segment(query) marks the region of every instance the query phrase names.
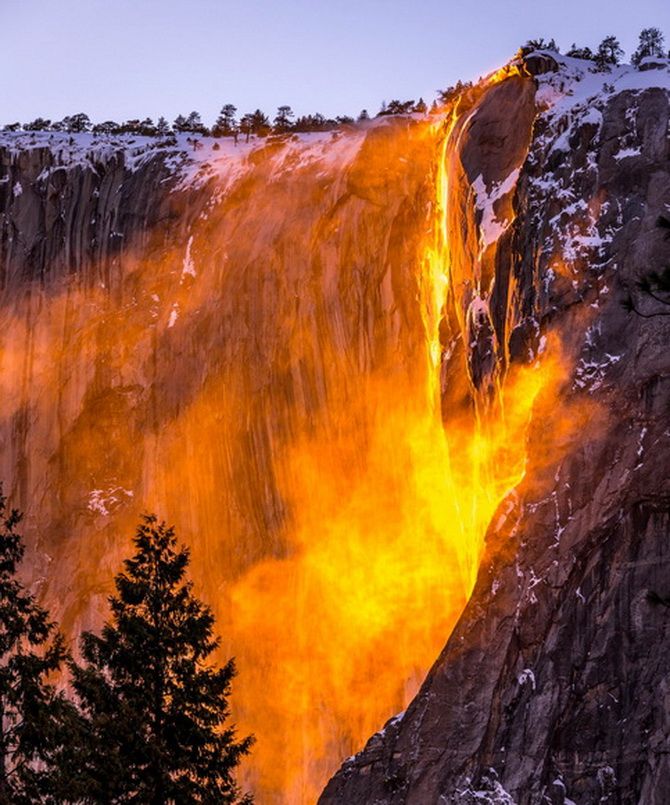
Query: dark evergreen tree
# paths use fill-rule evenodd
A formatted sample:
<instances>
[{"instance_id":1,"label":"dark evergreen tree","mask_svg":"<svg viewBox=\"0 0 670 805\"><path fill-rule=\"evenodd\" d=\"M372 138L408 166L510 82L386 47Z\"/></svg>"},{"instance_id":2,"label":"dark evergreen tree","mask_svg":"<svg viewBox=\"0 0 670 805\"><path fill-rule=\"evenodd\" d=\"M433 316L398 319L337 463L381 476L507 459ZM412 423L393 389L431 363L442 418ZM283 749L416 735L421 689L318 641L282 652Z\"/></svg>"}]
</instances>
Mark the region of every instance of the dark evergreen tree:
<instances>
[{"instance_id":1,"label":"dark evergreen tree","mask_svg":"<svg viewBox=\"0 0 670 805\"><path fill-rule=\"evenodd\" d=\"M209 130L207 128L202 122L200 114L196 111L192 111L188 116L178 115L173 124L173 129L175 133L195 133L203 135L209 134Z\"/></svg>"},{"instance_id":2,"label":"dark evergreen tree","mask_svg":"<svg viewBox=\"0 0 670 805\"><path fill-rule=\"evenodd\" d=\"M358 121L360 122L370 120L370 116L368 110L366 109L362 109L358 117Z\"/></svg>"},{"instance_id":3,"label":"dark evergreen tree","mask_svg":"<svg viewBox=\"0 0 670 805\"><path fill-rule=\"evenodd\" d=\"M78 113L74 115L66 116L61 122L62 130L72 133L81 133L89 131L91 128L91 122L89 117L84 113Z\"/></svg>"},{"instance_id":4,"label":"dark evergreen tree","mask_svg":"<svg viewBox=\"0 0 670 805\"><path fill-rule=\"evenodd\" d=\"M173 123L173 129L175 133L181 133L185 130L186 122L186 118L180 114L175 119Z\"/></svg>"},{"instance_id":5,"label":"dark evergreen tree","mask_svg":"<svg viewBox=\"0 0 670 805\"><path fill-rule=\"evenodd\" d=\"M94 134L117 134L122 130L122 126L114 121L106 121L101 123L95 124L92 129Z\"/></svg>"},{"instance_id":6,"label":"dark evergreen tree","mask_svg":"<svg viewBox=\"0 0 670 805\"><path fill-rule=\"evenodd\" d=\"M409 114L414 110L415 104L414 100L402 101L395 99L383 105L378 114L378 116L385 116Z\"/></svg>"},{"instance_id":7,"label":"dark evergreen tree","mask_svg":"<svg viewBox=\"0 0 670 805\"><path fill-rule=\"evenodd\" d=\"M234 136L236 129L236 123L235 116L238 109L232 104L225 104L222 108L213 128L212 133L214 137L229 136Z\"/></svg>"},{"instance_id":8,"label":"dark evergreen tree","mask_svg":"<svg viewBox=\"0 0 670 805\"><path fill-rule=\"evenodd\" d=\"M573 43L570 49L566 53L567 56L580 59L589 60L594 60L595 56L593 52L590 47L577 47L575 43Z\"/></svg>"},{"instance_id":9,"label":"dark evergreen tree","mask_svg":"<svg viewBox=\"0 0 670 805\"><path fill-rule=\"evenodd\" d=\"M146 118L142 120L138 119L131 119L125 122L118 127L118 132L128 134L146 136L156 136L158 132L151 118Z\"/></svg>"},{"instance_id":10,"label":"dark evergreen tree","mask_svg":"<svg viewBox=\"0 0 670 805\"><path fill-rule=\"evenodd\" d=\"M287 133L291 129L294 116L293 110L287 105L278 106L277 114L274 119L273 124L273 131L278 134Z\"/></svg>"},{"instance_id":11,"label":"dark evergreen tree","mask_svg":"<svg viewBox=\"0 0 670 805\"><path fill-rule=\"evenodd\" d=\"M652 27L648 28L642 30L639 36L639 44L631 59L632 65L639 66L643 59L649 57L654 57L663 58L665 54L664 49L664 36L660 29Z\"/></svg>"},{"instance_id":12,"label":"dark evergreen tree","mask_svg":"<svg viewBox=\"0 0 670 805\"><path fill-rule=\"evenodd\" d=\"M140 121L138 129L138 133L144 136L148 136L152 137L156 136L158 132L156 126L153 121L149 116Z\"/></svg>"},{"instance_id":13,"label":"dark evergreen tree","mask_svg":"<svg viewBox=\"0 0 670 805\"><path fill-rule=\"evenodd\" d=\"M260 136L266 136L271 130L270 122L267 116L259 109L253 112L243 115L239 123L239 131L246 135L246 140L248 143L251 133Z\"/></svg>"},{"instance_id":14,"label":"dark evergreen tree","mask_svg":"<svg viewBox=\"0 0 670 805\"><path fill-rule=\"evenodd\" d=\"M25 131L43 131L48 130L51 126L51 120L39 117L29 123L25 123L23 127Z\"/></svg>"},{"instance_id":15,"label":"dark evergreen tree","mask_svg":"<svg viewBox=\"0 0 670 805\"><path fill-rule=\"evenodd\" d=\"M158 119L156 126L156 132L157 136L162 137L166 137L171 133L171 129L169 124L165 117L161 116Z\"/></svg>"},{"instance_id":16,"label":"dark evergreen tree","mask_svg":"<svg viewBox=\"0 0 670 805\"><path fill-rule=\"evenodd\" d=\"M83 665L72 664L73 686L80 702L85 727L78 739L74 779L78 780L77 801L93 803L234 803L240 800L233 773L253 742L250 737L237 741L234 727L226 726L230 688L235 671L232 659L219 669L208 662L219 641L213 636L214 619L211 610L192 595L192 582L185 580L190 552L178 544L173 530L151 516L145 516L134 537L135 555L124 562L124 570L115 579L116 593L110 598L111 618L99 636L86 632L82 639Z\"/></svg>"},{"instance_id":17,"label":"dark evergreen tree","mask_svg":"<svg viewBox=\"0 0 670 805\"><path fill-rule=\"evenodd\" d=\"M317 132L333 130L339 126L337 120L328 119L320 113L316 113L298 117L293 126L293 132Z\"/></svg>"},{"instance_id":18,"label":"dark evergreen tree","mask_svg":"<svg viewBox=\"0 0 670 805\"><path fill-rule=\"evenodd\" d=\"M247 113L240 118L239 124L239 128L240 132L246 136L246 142L249 142L250 137L252 130L253 123L251 114Z\"/></svg>"},{"instance_id":19,"label":"dark evergreen tree","mask_svg":"<svg viewBox=\"0 0 670 805\"><path fill-rule=\"evenodd\" d=\"M613 66L618 65L624 53L616 36L608 36L600 43L594 59L599 70L608 70Z\"/></svg>"},{"instance_id":20,"label":"dark evergreen tree","mask_svg":"<svg viewBox=\"0 0 670 805\"><path fill-rule=\"evenodd\" d=\"M192 111L188 116L186 120L186 126L184 130L189 132L203 135L207 135L210 133L207 127L202 122L200 114L196 111Z\"/></svg>"},{"instance_id":21,"label":"dark evergreen tree","mask_svg":"<svg viewBox=\"0 0 670 805\"><path fill-rule=\"evenodd\" d=\"M444 90L438 90L437 93L439 104L445 105L451 102L466 90L472 87L472 82L463 82L459 80L456 85L450 86Z\"/></svg>"},{"instance_id":22,"label":"dark evergreen tree","mask_svg":"<svg viewBox=\"0 0 670 805\"><path fill-rule=\"evenodd\" d=\"M519 52L519 56L523 57L535 51L547 49L549 46L543 38L529 39L525 44L520 47Z\"/></svg>"},{"instance_id":23,"label":"dark evergreen tree","mask_svg":"<svg viewBox=\"0 0 670 805\"><path fill-rule=\"evenodd\" d=\"M270 130L270 122L268 118L260 109L256 109L250 116L251 132L259 136L266 136Z\"/></svg>"},{"instance_id":24,"label":"dark evergreen tree","mask_svg":"<svg viewBox=\"0 0 670 805\"><path fill-rule=\"evenodd\" d=\"M22 516L15 510L7 511L6 500L0 490L0 802L4 805L45 801L54 784L54 763L67 728L68 717L73 715L73 710L49 681L50 676L59 670L66 657L62 636L58 634L46 611L38 605L33 596L15 576L24 555L22 539L16 530Z\"/></svg>"},{"instance_id":25,"label":"dark evergreen tree","mask_svg":"<svg viewBox=\"0 0 670 805\"><path fill-rule=\"evenodd\" d=\"M423 98L421 96L418 101L415 103L413 111L416 113L425 114L427 111L427 106Z\"/></svg>"}]
</instances>

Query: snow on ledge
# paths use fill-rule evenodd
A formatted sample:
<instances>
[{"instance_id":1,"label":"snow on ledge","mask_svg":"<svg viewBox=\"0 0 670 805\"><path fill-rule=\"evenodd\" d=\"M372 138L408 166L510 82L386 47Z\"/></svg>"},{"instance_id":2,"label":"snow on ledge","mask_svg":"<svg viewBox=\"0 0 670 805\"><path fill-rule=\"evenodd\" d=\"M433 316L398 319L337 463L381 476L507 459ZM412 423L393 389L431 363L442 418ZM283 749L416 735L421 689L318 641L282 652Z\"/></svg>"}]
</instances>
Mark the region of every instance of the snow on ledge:
<instances>
[{"instance_id":1,"label":"snow on ledge","mask_svg":"<svg viewBox=\"0 0 670 805\"><path fill-rule=\"evenodd\" d=\"M118 506L132 498L135 493L120 486L112 486L105 490L101 489L94 489L89 494L87 508L91 513L106 517L110 515Z\"/></svg>"},{"instance_id":2,"label":"snow on ledge","mask_svg":"<svg viewBox=\"0 0 670 805\"><path fill-rule=\"evenodd\" d=\"M598 72L593 61L578 59L547 51L540 51L550 56L559 66L558 72L551 72L536 76L538 88L536 95L536 103L553 117L564 115L579 106L587 106L624 91L642 91L648 89L659 88L670 92L670 60L654 60L653 70L649 64L641 70L629 64L613 66L609 71Z\"/></svg>"},{"instance_id":3,"label":"snow on ledge","mask_svg":"<svg viewBox=\"0 0 670 805\"><path fill-rule=\"evenodd\" d=\"M495 203L509 193L515 188L521 168L517 168L508 175L505 180L492 186L490 190L488 190L481 173L472 184L472 188L475 195L475 207L483 213L480 225L480 244L482 251L499 239L509 226L511 222L506 219L500 222L496 217L494 210Z\"/></svg>"},{"instance_id":4,"label":"snow on ledge","mask_svg":"<svg viewBox=\"0 0 670 805\"><path fill-rule=\"evenodd\" d=\"M45 181L53 170L64 167L70 169L78 166L96 170L120 161L126 171L135 172L154 159L161 159L175 178L174 191L202 186L211 179L216 179L218 187L225 193L245 171L252 167L254 161L250 157L256 152L276 146L276 153L270 153L273 161L272 179L310 165L322 163L324 173L335 164L348 164L355 156L370 130L391 125L394 118L383 117L368 122L340 129L318 132L295 133L284 136L254 137L238 137L237 143L232 137L214 138L182 133L170 139L127 134L122 135L41 131L0 131L0 148L8 151L12 162L21 153L38 149L49 149L53 156L53 164L42 172L38 178ZM20 194L24 188L14 187L15 196Z\"/></svg>"}]
</instances>

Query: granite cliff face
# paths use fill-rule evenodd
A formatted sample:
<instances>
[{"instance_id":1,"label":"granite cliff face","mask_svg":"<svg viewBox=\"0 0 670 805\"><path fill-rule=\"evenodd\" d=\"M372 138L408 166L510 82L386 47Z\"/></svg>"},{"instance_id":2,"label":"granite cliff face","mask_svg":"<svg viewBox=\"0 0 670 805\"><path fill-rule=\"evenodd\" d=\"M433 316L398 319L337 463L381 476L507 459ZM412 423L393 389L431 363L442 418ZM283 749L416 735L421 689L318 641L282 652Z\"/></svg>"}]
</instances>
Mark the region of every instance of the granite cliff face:
<instances>
[{"instance_id":1,"label":"granite cliff face","mask_svg":"<svg viewBox=\"0 0 670 805\"><path fill-rule=\"evenodd\" d=\"M247 778L262 802L314 802L327 777L391 713L410 705L340 769L321 796L322 803L658 803L667 801L665 636L670 590L665 588L668 429L667 307L639 282L670 263L670 244L656 220L670 214L668 69L591 74L586 63L541 53L466 90L439 116L378 121L342 132L239 144L135 141L60 135L3 134L0 143L0 347L2 391L0 473L12 503L25 511L31 578L70 636L101 621L111 579L142 509L158 510L193 547L195 584L216 611L226 654L236 653L240 669L235 718L260 739ZM417 687L460 615L479 567L471 599L419 692Z\"/></svg>"},{"instance_id":2,"label":"granite cliff face","mask_svg":"<svg viewBox=\"0 0 670 805\"><path fill-rule=\"evenodd\" d=\"M670 243L659 219L670 214L670 149L668 71L639 77L616 74L603 91L573 83L575 65L566 60L555 75L550 72L538 78L537 111L530 148L517 182L507 264L498 261L493 288L510 271L519 322L505 343L512 361L537 353L546 334L558 334L570 369L558 396L539 400L529 435L528 470L522 482L504 500L487 533L485 551L473 594L451 637L410 707L371 739L363 751L345 763L321 796L321 803L580 803L660 803L669 801L668 768L668 573L670 364L665 346L670 334L666 294L647 294L643 278L670 265Z\"/></svg>"},{"instance_id":3,"label":"granite cliff face","mask_svg":"<svg viewBox=\"0 0 670 805\"><path fill-rule=\"evenodd\" d=\"M423 256L434 229L434 174L441 136L441 120L405 118L379 121L344 132L265 141L167 144L54 134L10 134L3 137L0 261L5 268L0 318L3 395L0 472L13 504L25 511L31 578L69 637L101 622L107 593L141 511L149 509L167 517L193 549L193 571L200 594L215 608L225 656L235 652L241 673L235 696L236 721L259 738L248 782L265 802L312 801L339 762L413 693L464 603L468 585L460 576L458 534L448 535L454 505L436 507L431 484L444 491L453 481L442 471L445 453L427 341L437 341L438 315ZM415 631L402 650L387 639L407 610L416 612ZM430 560L433 555L450 558L445 568ZM426 611L425 595L441 605ZM362 665L342 667L355 654ZM411 550L421 532L421 550Z\"/></svg>"}]
</instances>

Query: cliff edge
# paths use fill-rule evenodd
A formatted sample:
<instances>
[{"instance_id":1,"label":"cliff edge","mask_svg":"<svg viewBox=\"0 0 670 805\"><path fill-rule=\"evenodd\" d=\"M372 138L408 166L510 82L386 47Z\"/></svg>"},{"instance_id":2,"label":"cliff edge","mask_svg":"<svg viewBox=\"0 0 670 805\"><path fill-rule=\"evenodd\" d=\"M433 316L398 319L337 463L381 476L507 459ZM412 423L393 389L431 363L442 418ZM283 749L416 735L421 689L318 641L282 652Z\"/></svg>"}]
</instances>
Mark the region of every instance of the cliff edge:
<instances>
[{"instance_id":1,"label":"cliff edge","mask_svg":"<svg viewBox=\"0 0 670 805\"><path fill-rule=\"evenodd\" d=\"M507 805L625 803L656 805L670 801L670 674L667 661L669 644L670 406L670 298L648 278L670 267L670 243L664 223L670 216L670 73L666 62L642 73L623 66L608 74L591 73L585 63L545 54L536 65L536 113L530 146L516 184L510 242L512 288L521 312L519 325L505 338L511 361L532 358L552 333L560 338L567 369L558 394L537 401L524 480L505 498L492 522L474 592L456 628L413 702L342 766L320 797L321 805L464 803ZM503 281L498 262L493 284Z\"/></svg>"}]
</instances>

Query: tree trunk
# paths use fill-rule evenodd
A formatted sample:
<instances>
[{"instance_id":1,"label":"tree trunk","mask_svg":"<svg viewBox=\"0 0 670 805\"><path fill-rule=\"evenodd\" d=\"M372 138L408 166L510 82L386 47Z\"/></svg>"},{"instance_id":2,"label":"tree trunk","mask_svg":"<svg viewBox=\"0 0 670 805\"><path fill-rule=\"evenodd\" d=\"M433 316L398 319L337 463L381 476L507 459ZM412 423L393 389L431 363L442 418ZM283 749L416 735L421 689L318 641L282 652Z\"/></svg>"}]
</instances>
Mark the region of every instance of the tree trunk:
<instances>
[{"instance_id":1,"label":"tree trunk","mask_svg":"<svg viewBox=\"0 0 670 805\"><path fill-rule=\"evenodd\" d=\"M8 776L7 763L7 749L5 727L5 707L4 698L0 696L0 805L11 805L12 799Z\"/></svg>"}]
</instances>

